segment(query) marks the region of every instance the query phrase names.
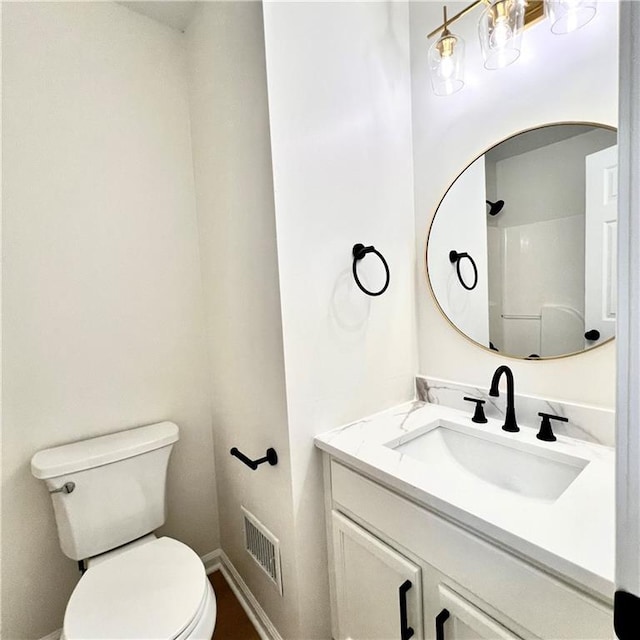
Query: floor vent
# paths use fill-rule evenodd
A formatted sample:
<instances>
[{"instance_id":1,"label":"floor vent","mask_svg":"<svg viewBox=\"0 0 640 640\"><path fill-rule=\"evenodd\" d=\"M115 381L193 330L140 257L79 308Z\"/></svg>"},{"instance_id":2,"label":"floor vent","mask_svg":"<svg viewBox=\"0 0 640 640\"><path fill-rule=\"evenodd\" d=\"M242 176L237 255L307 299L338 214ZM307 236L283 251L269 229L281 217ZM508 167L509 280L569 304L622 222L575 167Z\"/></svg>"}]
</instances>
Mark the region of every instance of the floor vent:
<instances>
[{"instance_id":1,"label":"floor vent","mask_svg":"<svg viewBox=\"0 0 640 640\"><path fill-rule=\"evenodd\" d=\"M281 572L279 541L257 518L243 507L244 524L245 546L247 551L277 587L281 595L283 594Z\"/></svg>"}]
</instances>

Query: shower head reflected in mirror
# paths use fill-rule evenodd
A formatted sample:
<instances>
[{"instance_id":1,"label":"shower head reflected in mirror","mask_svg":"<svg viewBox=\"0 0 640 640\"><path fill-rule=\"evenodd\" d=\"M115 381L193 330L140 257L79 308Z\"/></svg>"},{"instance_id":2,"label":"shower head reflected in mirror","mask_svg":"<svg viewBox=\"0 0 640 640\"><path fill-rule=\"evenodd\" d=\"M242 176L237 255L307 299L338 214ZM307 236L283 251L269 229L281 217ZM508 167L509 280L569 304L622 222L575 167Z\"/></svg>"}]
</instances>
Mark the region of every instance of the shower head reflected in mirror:
<instances>
[{"instance_id":1,"label":"shower head reflected in mirror","mask_svg":"<svg viewBox=\"0 0 640 640\"><path fill-rule=\"evenodd\" d=\"M490 202L491 201L486 200L486 204L489 205L488 215L494 216L498 214L503 208L505 204L503 200L498 200L494 203Z\"/></svg>"}]
</instances>

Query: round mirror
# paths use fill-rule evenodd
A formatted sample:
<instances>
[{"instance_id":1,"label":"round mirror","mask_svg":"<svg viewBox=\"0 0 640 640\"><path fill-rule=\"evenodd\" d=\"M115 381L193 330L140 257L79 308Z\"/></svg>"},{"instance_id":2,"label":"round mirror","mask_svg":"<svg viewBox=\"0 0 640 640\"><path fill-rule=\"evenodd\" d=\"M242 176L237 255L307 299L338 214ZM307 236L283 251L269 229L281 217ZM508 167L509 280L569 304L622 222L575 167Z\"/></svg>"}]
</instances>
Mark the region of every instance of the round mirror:
<instances>
[{"instance_id":1,"label":"round mirror","mask_svg":"<svg viewBox=\"0 0 640 640\"><path fill-rule=\"evenodd\" d=\"M616 306L617 140L615 128L587 123L553 124L519 133L493 146L463 170L444 195L433 218L427 242L427 271L430 287L442 312L460 332L477 344L510 357L538 359L560 357L594 347L614 337Z\"/></svg>"}]
</instances>

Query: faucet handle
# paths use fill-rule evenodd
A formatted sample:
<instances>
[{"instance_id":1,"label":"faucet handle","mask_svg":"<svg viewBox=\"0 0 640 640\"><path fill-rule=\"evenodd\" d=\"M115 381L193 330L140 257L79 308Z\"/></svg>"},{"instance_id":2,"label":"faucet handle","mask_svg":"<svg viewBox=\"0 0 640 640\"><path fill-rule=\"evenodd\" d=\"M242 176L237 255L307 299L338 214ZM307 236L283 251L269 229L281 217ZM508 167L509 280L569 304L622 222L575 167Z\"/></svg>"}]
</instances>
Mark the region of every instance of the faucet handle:
<instances>
[{"instance_id":1,"label":"faucet handle","mask_svg":"<svg viewBox=\"0 0 640 640\"><path fill-rule=\"evenodd\" d=\"M541 440L549 442L556 441L557 439L553 432L550 420L556 420L564 422L569 422L568 418L542 412L537 413L542 419L539 432L536 437Z\"/></svg>"},{"instance_id":2,"label":"faucet handle","mask_svg":"<svg viewBox=\"0 0 640 640\"><path fill-rule=\"evenodd\" d=\"M476 404L475 411L472 420L475 423L487 423L488 421L484 413L483 406L486 400L468 397L463 397L464 401L475 402Z\"/></svg>"}]
</instances>

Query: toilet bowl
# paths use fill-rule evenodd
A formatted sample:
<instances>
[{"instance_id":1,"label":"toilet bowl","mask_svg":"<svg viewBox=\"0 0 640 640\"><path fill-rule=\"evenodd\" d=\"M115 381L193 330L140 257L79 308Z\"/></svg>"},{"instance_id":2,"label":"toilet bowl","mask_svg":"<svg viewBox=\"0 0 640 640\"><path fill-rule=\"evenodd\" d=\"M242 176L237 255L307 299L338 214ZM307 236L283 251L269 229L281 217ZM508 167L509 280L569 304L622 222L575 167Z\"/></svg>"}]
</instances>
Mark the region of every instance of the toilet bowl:
<instances>
[{"instance_id":1,"label":"toilet bowl","mask_svg":"<svg viewBox=\"0 0 640 640\"><path fill-rule=\"evenodd\" d=\"M38 452L31 459L32 474L45 482L51 496L62 551L71 559L84 562L87 568L70 597L64 617L62 639L67 640L210 640L215 626L216 612L215 594L198 555L185 544L168 537L157 538L152 532L164 523L166 510L165 497L166 472L172 447L178 439L178 427L170 422L163 422L69 444Z\"/></svg>"},{"instance_id":2,"label":"toilet bowl","mask_svg":"<svg viewBox=\"0 0 640 640\"><path fill-rule=\"evenodd\" d=\"M189 547L174 539L163 537L121 549L111 557L99 558L97 562L89 562L89 566L74 590L68 603L64 619L63 636L65 640L113 639L144 640L210 640L215 625L216 611L215 596L200 559Z\"/></svg>"}]
</instances>

